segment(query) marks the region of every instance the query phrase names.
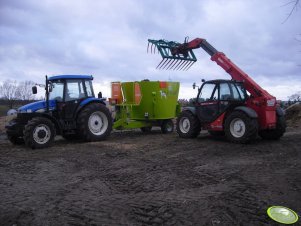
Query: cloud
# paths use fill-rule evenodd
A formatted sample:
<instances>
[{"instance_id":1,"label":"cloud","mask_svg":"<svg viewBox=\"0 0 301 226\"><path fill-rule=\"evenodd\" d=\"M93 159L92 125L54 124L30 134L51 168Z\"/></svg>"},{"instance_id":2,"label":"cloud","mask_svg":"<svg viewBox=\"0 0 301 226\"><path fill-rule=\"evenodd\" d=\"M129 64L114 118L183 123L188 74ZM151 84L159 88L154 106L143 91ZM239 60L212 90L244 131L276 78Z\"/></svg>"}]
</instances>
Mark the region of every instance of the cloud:
<instances>
[{"instance_id":1,"label":"cloud","mask_svg":"<svg viewBox=\"0 0 301 226\"><path fill-rule=\"evenodd\" d=\"M196 37L206 38L211 44L224 53L264 88L270 91L279 98L286 98L288 89L291 93L299 91L301 80L300 66L301 56L301 45L294 40L300 32L300 12L296 12L283 24L289 10L287 7L282 7L282 2L269 0L264 2L257 0L252 1L232 0L211 1L207 0L190 2L165 0L161 1L113 0L107 1L83 0L75 1L67 0L63 1L55 0L38 1L34 0L22 1L13 0L0 2L0 81L10 78L21 80L33 80L40 83L44 81L44 75L67 74L94 74L97 89L105 89L108 93L110 81L126 81L141 80L147 78L151 80L171 80L181 82L180 97L187 97L196 95L190 89L192 83L203 79L231 78L221 68L211 61L209 56L200 50L195 51L199 61L188 71L174 71L154 70L160 60L160 56L146 55L147 38L173 40L182 42L187 35L192 39ZM280 87L277 91L271 87Z\"/></svg>"}]
</instances>

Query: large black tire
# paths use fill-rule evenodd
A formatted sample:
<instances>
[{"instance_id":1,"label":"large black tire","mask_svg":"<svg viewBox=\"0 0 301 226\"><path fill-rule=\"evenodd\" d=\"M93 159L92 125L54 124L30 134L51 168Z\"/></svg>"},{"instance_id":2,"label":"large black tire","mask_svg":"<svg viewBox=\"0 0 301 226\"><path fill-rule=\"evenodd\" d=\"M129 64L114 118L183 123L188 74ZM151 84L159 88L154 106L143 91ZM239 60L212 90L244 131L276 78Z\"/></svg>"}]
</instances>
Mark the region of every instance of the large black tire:
<instances>
[{"instance_id":1,"label":"large black tire","mask_svg":"<svg viewBox=\"0 0 301 226\"><path fill-rule=\"evenodd\" d=\"M172 133L174 130L174 124L172 120L170 119L166 119L168 120L164 120L161 126L161 130L163 134Z\"/></svg>"},{"instance_id":2,"label":"large black tire","mask_svg":"<svg viewBox=\"0 0 301 226\"><path fill-rule=\"evenodd\" d=\"M176 130L180 137L185 138L194 138L198 136L200 132L201 128L201 125L196 115L193 114L189 111L183 111L183 113L182 111L177 119L176 128Z\"/></svg>"},{"instance_id":3,"label":"large black tire","mask_svg":"<svg viewBox=\"0 0 301 226\"><path fill-rule=\"evenodd\" d=\"M112 118L108 108L104 105L99 103L93 103L88 105L80 112L80 113L77 120L77 126L78 130L77 133L80 138L87 142L100 141L105 139L110 135L112 128Z\"/></svg>"},{"instance_id":4,"label":"large black tire","mask_svg":"<svg viewBox=\"0 0 301 226\"><path fill-rule=\"evenodd\" d=\"M248 143L252 141L253 140L255 140L258 134L258 123L256 118L252 118L248 116L248 115L241 111L234 111L226 118L225 125L225 134L228 140L234 143Z\"/></svg>"},{"instance_id":5,"label":"large black tire","mask_svg":"<svg viewBox=\"0 0 301 226\"><path fill-rule=\"evenodd\" d=\"M286 124L285 117L283 116L277 116L277 118L276 129L270 130L265 130L259 131L259 135L262 139L273 140L277 140L281 138L282 137L286 130Z\"/></svg>"},{"instance_id":6,"label":"large black tire","mask_svg":"<svg viewBox=\"0 0 301 226\"><path fill-rule=\"evenodd\" d=\"M25 127L23 132L24 134L24 138L25 144L26 146L34 149L45 148L51 146L53 143L56 132L54 124L48 119L43 117L35 117L29 121Z\"/></svg>"},{"instance_id":7,"label":"large black tire","mask_svg":"<svg viewBox=\"0 0 301 226\"><path fill-rule=\"evenodd\" d=\"M19 145L24 144L24 140L23 137L19 137L10 135L7 135L8 138L11 143L15 145Z\"/></svg>"}]
</instances>

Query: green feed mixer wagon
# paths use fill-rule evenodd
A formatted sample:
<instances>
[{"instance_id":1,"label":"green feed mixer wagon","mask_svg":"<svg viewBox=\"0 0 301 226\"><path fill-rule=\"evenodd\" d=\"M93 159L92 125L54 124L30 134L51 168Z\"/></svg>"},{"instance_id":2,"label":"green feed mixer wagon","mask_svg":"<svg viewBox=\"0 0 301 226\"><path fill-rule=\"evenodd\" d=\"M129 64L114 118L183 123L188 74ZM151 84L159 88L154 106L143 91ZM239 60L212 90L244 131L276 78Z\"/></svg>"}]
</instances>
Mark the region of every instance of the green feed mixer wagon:
<instances>
[{"instance_id":1,"label":"green feed mixer wagon","mask_svg":"<svg viewBox=\"0 0 301 226\"><path fill-rule=\"evenodd\" d=\"M173 119L177 116L180 111L180 105L178 104L179 82L154 81L144 80L143 81L127 82L112 82L112 95L109 99L110 104L112 107L112 113L114 120L113 128L118 130L139 128L144 132L149 132L154 126L161 127L162 133L169 133L173 132L174 126Z\"/></svg>"}]
</instances>

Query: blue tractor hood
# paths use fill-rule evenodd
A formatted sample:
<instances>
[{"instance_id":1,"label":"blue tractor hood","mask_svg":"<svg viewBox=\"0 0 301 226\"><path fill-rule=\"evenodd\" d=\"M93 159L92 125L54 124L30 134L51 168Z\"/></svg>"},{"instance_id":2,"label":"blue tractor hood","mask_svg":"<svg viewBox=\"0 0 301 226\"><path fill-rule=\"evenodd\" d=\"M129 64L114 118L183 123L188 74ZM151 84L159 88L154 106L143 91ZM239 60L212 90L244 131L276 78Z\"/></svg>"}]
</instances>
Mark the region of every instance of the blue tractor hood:
<instances>
[{"instance_id":1,"label":"blue tractor hood","mask_svg":"<svg viewBox=\"0 0 301 226\"><path fill-rule=\"evenodd\" d=\"M29 113L39 111L40 109L42 113L45 109L46 111L46 101L37 101L23 106L18 109L18 112L23 113ZM56 100L49 100L49 110L53 110L56 109Z\"/></svg>"}]
</instances>

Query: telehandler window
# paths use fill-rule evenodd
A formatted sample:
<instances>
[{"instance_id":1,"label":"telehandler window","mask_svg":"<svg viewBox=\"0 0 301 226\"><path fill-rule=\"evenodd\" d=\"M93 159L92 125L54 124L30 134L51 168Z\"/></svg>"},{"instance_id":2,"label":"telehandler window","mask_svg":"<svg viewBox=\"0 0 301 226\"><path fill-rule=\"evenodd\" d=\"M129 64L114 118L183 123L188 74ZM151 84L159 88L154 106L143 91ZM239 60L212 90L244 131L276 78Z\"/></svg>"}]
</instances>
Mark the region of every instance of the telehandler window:
<instances>
[{"instance_id":1,"label":"telehandler window","mask_svg":"<svg viewBox=\"0 0 301 226\"><path fill-rule=\"evenodd\" d=\"M215 84L211 83L206 83L208 84L204 84L199 94L198 101L198 102L202 102L214 100L217 100L218 94L217 89Z\"/></svg>"}]
</instances>

